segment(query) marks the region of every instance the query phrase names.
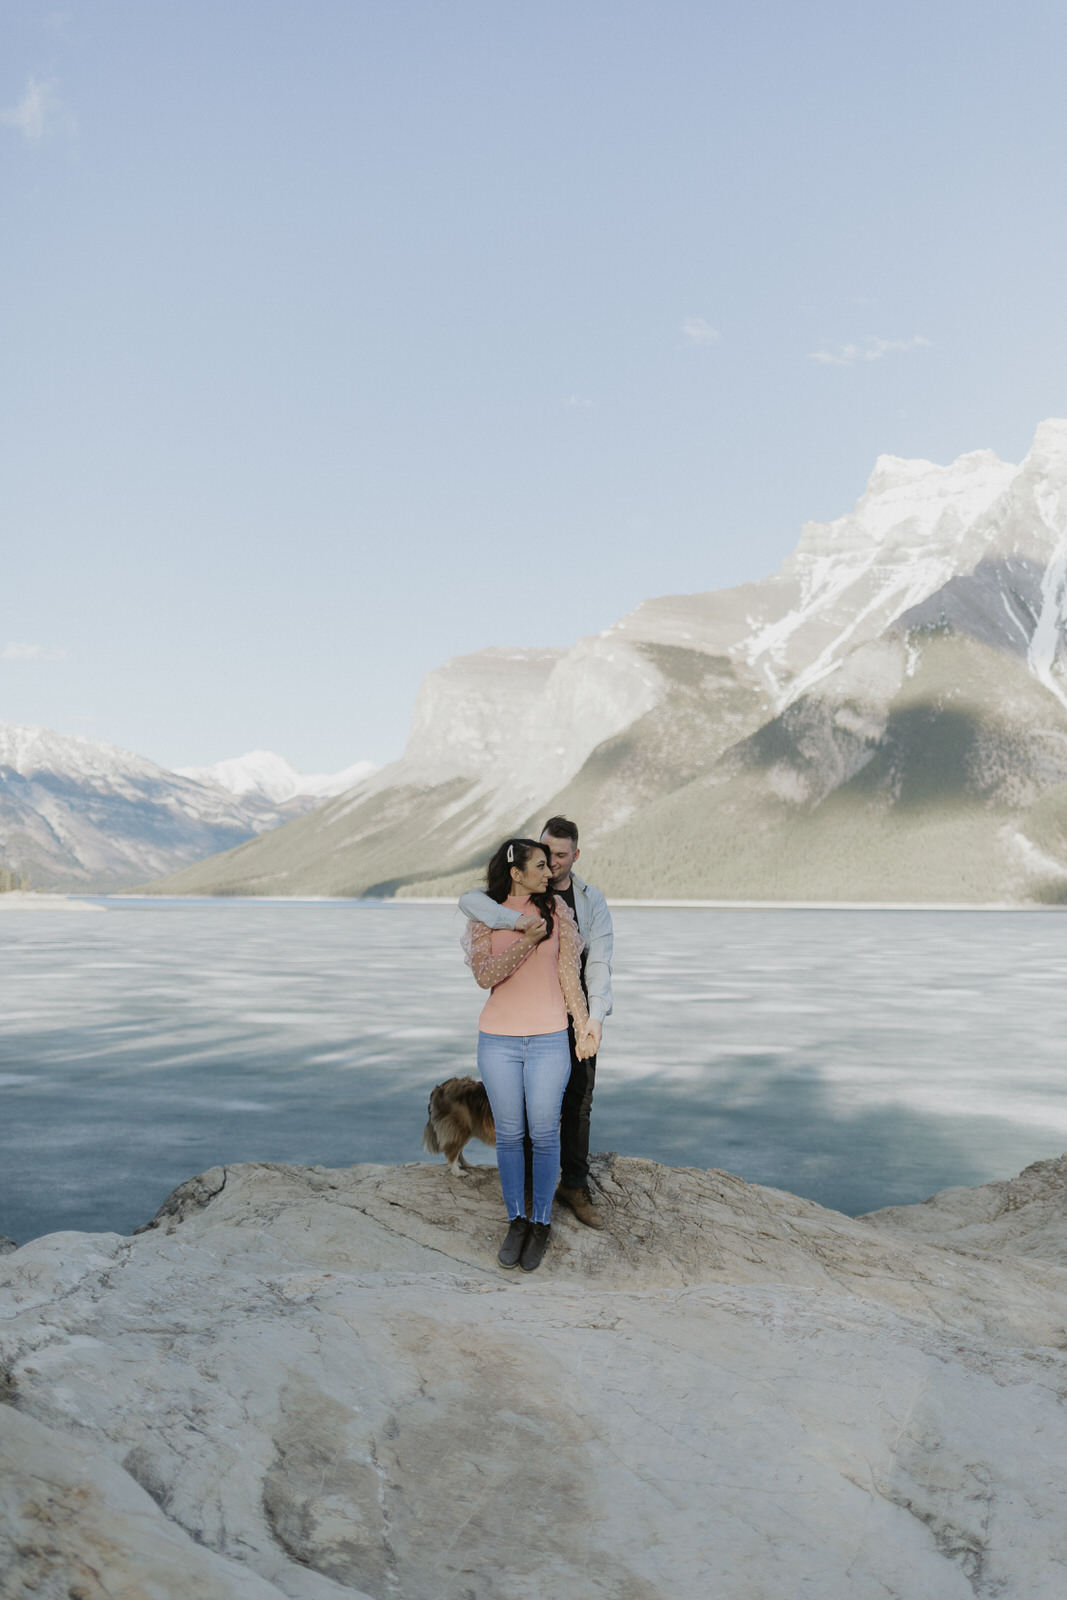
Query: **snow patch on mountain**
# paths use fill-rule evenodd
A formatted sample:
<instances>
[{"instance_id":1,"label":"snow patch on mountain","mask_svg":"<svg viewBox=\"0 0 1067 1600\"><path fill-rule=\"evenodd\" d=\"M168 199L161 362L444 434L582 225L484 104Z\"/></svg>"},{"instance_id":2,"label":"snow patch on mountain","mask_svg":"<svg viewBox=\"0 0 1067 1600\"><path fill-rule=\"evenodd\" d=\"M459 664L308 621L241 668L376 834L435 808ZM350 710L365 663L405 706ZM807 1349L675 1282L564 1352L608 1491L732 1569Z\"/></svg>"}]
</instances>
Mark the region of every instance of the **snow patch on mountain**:
<instances>
[{"instance_id":1,"label":"snow patch on mountain","mask_svg":"<svg viewBox=\"0 0 1067 1600\"><path fill-rule=\"evenodd\" d=\"M1067 883L1067 871L1062 862L1040 848L1019 829L1006 823L1000 831L1007 847L1014 853L1027 876L1032 879L1040 878Z\"/></svg>"},{"instance_id":2,"label":"snow patch on mountain","mask_svg":"<svg viewBox=\"0 0 1067 1600\"><path fill-rule=\"evenodd\" d=\"M800 602L753 630L740 647L744 662L761 676L780 708L807 692L833 669L849 649L880 634L900 613L914 606L960 571L965 542L975 523L1008 489L1020 468L1000 461L990 450L969 453L947 467L882 455L854 511L828 523L806 523L796 551L783 565L778 576L798 581Z\"/></svg>"},{"instance_id":3,"label":"snow patch on mountain","mask_svg":"<svg viewBox=\"0 0 1067 1600\"><path fill-rule=\"evenodd\" d=\"M944 545L954 532L958 542L970 524L1003 492L1019 469L1013 464L1003 462L990 450L966 453L945 467L919 458L911 460L889 455L880 455L854 512L827 524L807 523L796 551L787 564L802 565L809 557L848 553L884 554L897 547L908 553L924 548L931 538Z\"/></svg>"},{"instance_id":4,"label":"snow patch on mountain","mask_svg":"<svg viewBox=\"0 0 1067 1600\"><path fill-rule=\"evenodd\" d=\"M122 788L146 779L154 780L165 774L163 769L133 752L83 736L61 734L44 726L0 724L0 768L24 778L31 778L41 774L61 775L71 782L95 786L102 784Z\"/></svg>"},{"instance_id":5,"label":"snow patch on mountain","mask_svg":"<svg viewBox=\"0 0 1067 1600\"><path fill-rule=\"evenodd\" d=\"M1050 488L1041 488L1034 493L1037 505L1049 531L1059 539L1045 572L1041 590L1041 606L1030 645L1029 664L1035 676L1067 707L1067 681L1059 664L1067 635L1067 519L1064 515L1063 495Z\"/></svg>"},{"instance_id":6,"label":"snow patch on mountain","mask_svg":"<svg viewBox=\"0 0 1067 1600\"><path fill-rule=\"evenodd\" d=\"M237 796L257 795L276 804L282 804L300 798L329 798L353 788L378 769L376 764L368 761L357 762L335 774L301 774L282 756L267 750L255 750L240 756L201 767L181 767L173 769L180 775L202 783L214 784Z\"/></svg>"}]
</instances>

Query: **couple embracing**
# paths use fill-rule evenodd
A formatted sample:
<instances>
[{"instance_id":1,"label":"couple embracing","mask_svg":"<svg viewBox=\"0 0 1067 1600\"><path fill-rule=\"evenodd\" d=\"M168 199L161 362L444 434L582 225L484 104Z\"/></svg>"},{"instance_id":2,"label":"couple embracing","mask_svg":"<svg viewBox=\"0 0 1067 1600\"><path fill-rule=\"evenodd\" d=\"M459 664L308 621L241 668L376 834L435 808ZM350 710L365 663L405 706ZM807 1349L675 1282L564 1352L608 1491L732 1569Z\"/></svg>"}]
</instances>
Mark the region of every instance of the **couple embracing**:
<instances>
[{"instance_id":1,"label":"couple embracing","mask_svg":"<svg viewBox=\"0 0 1067 1600\"><path fill-rule=\"evenodd\" d=\"M553 1195L590 1227L604 1225L588 1193L589 1121L602 1023L611 1010L612 921L604 897L572 871L579 854L577 827L558 815L546 821L540 840L513 838L503 842L488 864L486 890L466 893L459 902L470 923L463 938L466 955L479 985L492 991L479 1019L478 1064L495 1122L498 1167L509 1226L498 1256L500 1266L531 1271L540 1265L549 1241ZM532 1194L528 1201L525 1142L532 1150Z\"/></svg>"}]
</instances>

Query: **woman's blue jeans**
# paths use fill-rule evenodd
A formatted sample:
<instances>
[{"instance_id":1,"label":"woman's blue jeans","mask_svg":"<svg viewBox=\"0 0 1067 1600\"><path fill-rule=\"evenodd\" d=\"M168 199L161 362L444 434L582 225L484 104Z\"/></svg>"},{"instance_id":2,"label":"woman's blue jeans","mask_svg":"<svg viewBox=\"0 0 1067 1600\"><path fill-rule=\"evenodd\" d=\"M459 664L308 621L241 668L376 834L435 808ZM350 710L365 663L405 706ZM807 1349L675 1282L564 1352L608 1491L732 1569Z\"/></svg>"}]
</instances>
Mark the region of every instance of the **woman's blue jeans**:
<instances>
[{"instance_id":1,"label":"woman's blue jeans","mask_svg":"<svg viewBox=\"0 0 1067 1600\"><path fill-rule=\"evenodd\" d=\"M478 1033L478 1067L489 1098L496 1130L496 1154L502 1190L509 1219L525 1215L525 1170L523 1139L528 1125L533 1151L533 1189L532 1222L549 1223L560 1164L560 1110L571 1069L567 1030L527 1037Z\"/></svg>"}]
</instances>

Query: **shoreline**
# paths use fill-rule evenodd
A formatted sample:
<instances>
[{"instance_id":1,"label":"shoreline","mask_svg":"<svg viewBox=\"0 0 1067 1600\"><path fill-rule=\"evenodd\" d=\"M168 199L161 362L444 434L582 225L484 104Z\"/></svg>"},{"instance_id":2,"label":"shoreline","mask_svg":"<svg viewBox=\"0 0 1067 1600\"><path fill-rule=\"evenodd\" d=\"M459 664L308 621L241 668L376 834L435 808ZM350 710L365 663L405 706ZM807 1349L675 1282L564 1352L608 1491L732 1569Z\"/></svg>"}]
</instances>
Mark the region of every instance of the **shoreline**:
<instances>
[{"instance_id":1,"label":"shoreline","mask_svg":"<svg viewBox=\"0 0 1067 1600\"><path fill-rule=\"evenodd\" d=\"M0 911L70 910L95 912L109 909L102 901L119 901L144 905L209 905L224 904L278 906L361 906L374 909L412 907L457 907L454 897L288 896L178 895L147 895L118 891L84 895L18 891L0 894ZM1045 904L1026 902L958 902L815 900L809 901L652 898L644 899L607 896L607 904L612 908L734 911L947 912L1004 913L1067 913L1067 904Z\"/></svg>"},{"instance_id":2,"label":"shoreline","mask_svg":"<svg viewBox=\"0 0 1067 1600\"><path fill-rule=\"evenodd\" d=\"M794 901L665 899L631 899L606 896L608 907L622 908L762 911L766 910L827 911L896 911L1060 912L1067 911L1067 905L1050 905L1022 902L892 902L870 901ZM441 898L411 898L380 902L384 904L439 905L456 905L456 900Z\"/></svg>"},{"instance_id":3,"label":"shoreline","mask_svg":"<svg viewBox=\"0 0 1067 1600\"><path fill-rule=\"evenodd\" d=\"M36 911L57 910L77 912L93 912L104 911L104 907L90 903L82 898L66 894L39 893L31 891L10 891L0 895L0 911Z\"/></svg>"}]
</instances>

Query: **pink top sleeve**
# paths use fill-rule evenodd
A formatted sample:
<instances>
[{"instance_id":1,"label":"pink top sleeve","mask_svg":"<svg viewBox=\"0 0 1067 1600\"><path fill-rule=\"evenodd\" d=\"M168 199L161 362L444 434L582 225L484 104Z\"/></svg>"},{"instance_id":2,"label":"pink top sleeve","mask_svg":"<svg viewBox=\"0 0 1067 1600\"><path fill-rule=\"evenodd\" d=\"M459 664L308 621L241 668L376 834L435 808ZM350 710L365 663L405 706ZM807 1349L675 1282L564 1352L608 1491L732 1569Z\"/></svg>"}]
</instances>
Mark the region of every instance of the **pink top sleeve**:
<instances>
[{"instance_id":1,"label":"pink top sleeve","mask_svg":"<svg viewBox=\"0 0 1067 1600\"><path fill-rule=\"evenodd\" d=\"M491 988L510 977L528 957L536 947L518 937L506 948L494 954L493 931L485 924L471 921L467 926L461 940L467 963L471 968L480 987Z\"/></svg>"},{"instance_id":2,"label":"pink top sleeve","mask_svg":"<svg viewBox=\"0 0 1067 1600\"><path fill-rule=\"evenodd\" d=\"M574 917L566 903L558 895L555 899L560 936L558 970L560 984L568 1012L577 1027L583 1026L588 1020L588 1011L581 979L581 956L583 942Z\"/></svg>"}]
</instances>

